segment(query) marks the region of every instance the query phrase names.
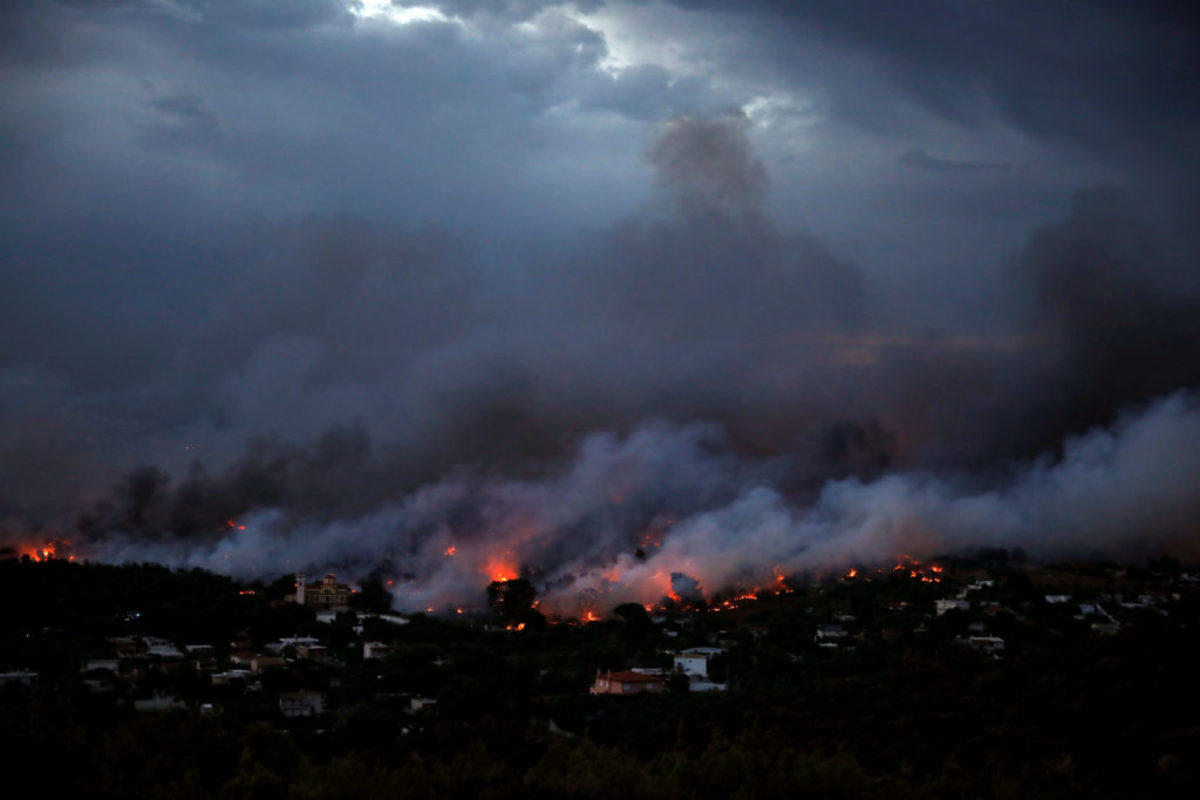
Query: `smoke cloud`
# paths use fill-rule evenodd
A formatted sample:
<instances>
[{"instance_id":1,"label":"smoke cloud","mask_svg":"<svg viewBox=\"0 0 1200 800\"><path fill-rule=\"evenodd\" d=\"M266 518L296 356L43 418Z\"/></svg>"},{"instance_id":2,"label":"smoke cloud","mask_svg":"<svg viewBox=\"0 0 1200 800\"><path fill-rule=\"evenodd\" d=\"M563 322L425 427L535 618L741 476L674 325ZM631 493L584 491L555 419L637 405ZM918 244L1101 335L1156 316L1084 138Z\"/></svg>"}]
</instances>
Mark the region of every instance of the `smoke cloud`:
<instances>
[{"instance_id":1,"label":"smoke cloud","mask_svg":"<svg viewBox=\"0 0 1200 800\"><path fill-rule=\"evenodd\" d=\"M538 481L500 481L470 474L447 477L365 515L297 524L277 509L255 512L217 541L148 544L143 540L106 539L94 553L107 560L148 559L251 577L336 564L355 573L394 576L399 605L413 610L479 606L487 581L525 575L533 580L550 612L573 613L634 601L653 605L672 595L686 601L730 590L768 586L779 576L859 565L882 565L906 553L929 554L955 552L973 545L1020 547L1035 557L1122 554L1144 556L1168 549L1195 555L1200 503L1194 484L1200 467L1200 398L1182 392L1065 443L1063 455L1026 464L1005 485L974 492L937 475L900 471L866 483L854 478L828 482L812 504L796 505L775 484L770 466L737 457L713 427L648 424L625 437L596 433L584 440L565 471Z\"/></svg>"},{"instance_id":2,"label":"smoke cloud","mask_svg":"<svg viewBox=\"0 0 1200 800\"><path fill-rule=\"evenodd\" d=\"M152 560L267 578L289 571L387 576L404 607L445 609L480 601L488 580L525 574L559 612L760 586L784 575L985 544L1045 555L1195 551L1200 323L1195 153L1194 30L1181 16L1122 2L1071 11L990 3L913 14L882 2L848 14L843 3L689 3L431 2L418 7L316 0L274 12L237 3L41 3L2 11L0 177L7 201L0 227L0 543L20 550L48 537L70 539L79 556L113 561Z\"/></svg>"}]
</instances>

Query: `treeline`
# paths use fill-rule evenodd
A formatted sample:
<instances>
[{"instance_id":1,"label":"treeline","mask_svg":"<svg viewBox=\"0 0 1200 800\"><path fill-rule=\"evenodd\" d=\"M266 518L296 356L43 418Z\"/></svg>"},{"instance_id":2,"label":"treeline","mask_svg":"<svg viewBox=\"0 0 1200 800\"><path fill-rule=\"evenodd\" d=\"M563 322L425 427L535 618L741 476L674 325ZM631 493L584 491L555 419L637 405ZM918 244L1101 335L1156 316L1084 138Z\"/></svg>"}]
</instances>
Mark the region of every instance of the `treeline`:
<instances>
[{"instance_id":1,"label":"treeline","mask_svg":"<svg viewBox=\"0 0 1200 800\"><path fill-rule=\"evenodd\" d=\"M1013 766L1000 760L970 767L948 755L932 768L905 763L883 772L866 767L850 747L817 749L782 728L752 725L730 736L718 728L683 730L649 755L637 753L635 746L551 733L542 725L506 731L507 741L490 740L487 721L469 738L450 728L434 733L430 752L395 747L387 753L330 752L320 737L278 731L264 723L232 724L230 720L177 712L88 722L52 701L38 699L19 711L5 700L0 748L48 796L111 798L230 798L296 800L323 798L521 798L536 797L681 799L685 798L746 799L774 796L840 798L967 798L990 797L1052 798L1127 796L1127 787L1104 786L1093 776L1081 776L1066 757ZM1154 796L1185 796L1167 774L1142 788Z\"/></svg>"}]
</instances>

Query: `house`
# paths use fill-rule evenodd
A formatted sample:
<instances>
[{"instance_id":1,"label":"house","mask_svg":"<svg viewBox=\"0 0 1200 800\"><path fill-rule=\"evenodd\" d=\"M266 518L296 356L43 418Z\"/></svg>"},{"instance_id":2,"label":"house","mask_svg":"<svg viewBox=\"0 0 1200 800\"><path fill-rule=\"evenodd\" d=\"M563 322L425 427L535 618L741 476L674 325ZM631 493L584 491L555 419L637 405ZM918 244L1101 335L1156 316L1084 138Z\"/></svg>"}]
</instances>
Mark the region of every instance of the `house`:
<instances>
[{"instance_id":1,"label":"house","mask_svg":"<svg viewBox=\"0 0 1200 800\"><path fill-rule=\"evenodd\" d=\"M615 672L609 671L602 673L597 671L594 683L590 690L590 694L604 694L627 695L646 693L655 693L663 691L665 684L663 676L659 674L649 674L632 670Z\"/></svg>"},{"instance_id":2,"label":"house","mask_svg":"<svg viewBox=\"0 0 1200 800\"><path fill-rule=\"evenodd\" d=\"M318 692L301 691L290 693L281 693L279 699L279 708L284 717L290 718L321 715L324 711L325 694Z\"/></svg>"},{"instance_id":3,"label":"house","mask_svg":"<svg viewBox=\"0 0 1200 800\"><path fill-rule=\"evenodd\" d=\"M715 647L694 647L680 651L674 655L674 668L690 676L706 678L708 674L708 664L711 659L726 652L725 648Z\"/></svg>"},{"instance_id":4,"label":"house","mask_svg":"<svg viewBox=\"0 0 1200 800\"><path fill-rule=\"evenodd\" d=\"M364 660L375 659L384 659L394 651L395 647L376 641L363 643L363 656Z\"/></svg>"},{"instance_id":5,"label":"house","mask_svg":"<svg viewBox=\"0 0 1200 800\"><path fill-rule=\"evenodd\" d=\"M210 677L211 684L215 686L227 686L237 682L244 682L251 677L252 673L248 670L236 669L232 669L221 672L213 673Z\"/></svg>"},{"instance_id":6,"label":"house","mask_svg":"<svg viewBox=\"0 0 1200 800\"><path fill-rule=\"evenodd\" d=\"M319 645L321 641L317 638L308 636L298 636L296 637L283 637L277 642L273 642L266 645L267 649L276 652L281 652L288 647L297 648L304 646Z\"/></svg>"},{"instance_id":7,"label":"house","mask_svg":"<svg viewBox=\"0 0 1200 800\"><path fill-rule=\"evenodd\" d=\"M941 616L950 611L958 610L959 611L969 611L971 607L970 601L954 598L943 598L935 601L936 616Z\"/></svg>"},{"instance_id":8,"label":"house","mask_svg":"<svg viewBox=\"0 0 1200 800\"><path fill-rule=\"evenodd\" d=\"M829 641L843 638L847 635L845 630L841 625L835 624L819 625L815 637L817 642Z\"/></svg>"},{"instance_id":9,"label":"house","mask_svg":"<svg viewBox=\"0 0 1200 800\"><path fill-rule=\"evenodd\" d=\"M967 640L967 644L974 649L981 652L996 654L1002 653L1006 647L1003 638L992 636L970 636Z\"/></svg>"},{"instance_id":10,"label":"house","mask_svg":"<svg viewBox=\"0 0 1200 800\"><path fill-rule=\"evenodd\" d=\"M317 644L311 645L302 645L297 648L295 656L299 659L308 659L320 663L328 663L332 659L328 646Z\"/></svg>"},{"instance_id":11,"label":"house","mask_svg":"<svg viewBox=\"0 0 1200 800\"><path fill-rule=\"evenodd\" d=\"M146 648L145 653L153 658L180 659L185 655L169 640L157 637L146 636L142 638Z\"/></svg>"},{"instance_id":12,"label":"house","mask_svg":"<svg viewBox=\"0 0 1200 800\"><path fill-rule=\"evenodd\" d=\"M250 662L250 669L253 674L260 674L267 670L281 668L287 665L283 658L275 656L255 656Z\"/></svg>"},{"instance_id":13,"label":"house","mask_svg":"<svg viewBox=\"0 0 1200 800\"><path fill-rule=\"evenodd\" d=\"M38 673L30 670L16 670L12 671L0 672L0 686L9 684L30 687L36 686L38 682Z\"/></svg>"}]
</instances>

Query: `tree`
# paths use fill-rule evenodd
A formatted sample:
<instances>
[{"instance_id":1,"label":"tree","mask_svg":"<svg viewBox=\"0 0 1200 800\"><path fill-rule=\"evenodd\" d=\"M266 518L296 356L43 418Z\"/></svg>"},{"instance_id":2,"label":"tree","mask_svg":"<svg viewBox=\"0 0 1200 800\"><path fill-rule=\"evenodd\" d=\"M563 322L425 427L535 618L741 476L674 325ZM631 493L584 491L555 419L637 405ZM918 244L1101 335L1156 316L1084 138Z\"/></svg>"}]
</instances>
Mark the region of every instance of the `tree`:
<instances>
[{"instance_id":1,"label":"tree","mask_svg":"<svg viewBox=\"0 0 1200 800\"><path fill-rule=\"evenodd\" d=\"M350 600L350 605L355 608L378 613L385 613L391 610L393 599L392 595L386 589L381 581L377 579L367 579L362 582L361 590L353 595Z\"/></svg>"},{"instance_id":2,"label":"tree","mask_svg":"<svg viewBox=\"0 0 1200 800\"><path fill-rule=\"evenodd\" d=\"M536 591L528 580L523 578L517 578L512 580L502 581L493 581L488 588L488 605L509 623L521 621L532 612L533 604L536 598Z\"/></svg>"}]
</instances>

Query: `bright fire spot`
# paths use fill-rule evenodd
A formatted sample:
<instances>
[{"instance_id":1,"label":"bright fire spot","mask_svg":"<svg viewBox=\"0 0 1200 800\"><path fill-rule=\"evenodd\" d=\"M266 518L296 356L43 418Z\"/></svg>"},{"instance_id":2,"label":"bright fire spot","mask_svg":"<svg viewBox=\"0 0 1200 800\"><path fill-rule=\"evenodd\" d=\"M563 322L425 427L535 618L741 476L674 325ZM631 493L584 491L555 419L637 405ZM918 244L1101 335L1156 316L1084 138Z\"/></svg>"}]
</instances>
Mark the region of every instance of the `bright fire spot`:
<instances>
[{"instance_id":1,"label":"bright fire spot","mask_svg":"<svg viewBox=\"0 0 1200 800\"><path fill-rule=\"evenodd\" d=\"M452 557L455 556L457 551L455 546L449 546L444 550L444 555Z\"/></svg>"},{"instance_id":2,"label":"bright fire spot","mask_svg":"<svg viewBox=\"0 0 1200 800\"><path fill-rule=\"evenodd\" d=\"M503 582L514 580L517 576L517 570L515 566L502 557L494 557L488 561L484 568L485 573L489 576L491 581L496 582Z\"/></svg>"},{"instance_id":3,"label":"bright fire spot","mask_svg":"<svg viewBox=\"0 0 1200 800\"><path fill-rule=\"evenodd\" d=\"M599 617L589 610L590 611L585 612L583 620L586 623L594 622L599 620Z\"/></svg>"},{"instance_id":4,"label":"bright fire spot","mask_svg":"<svg viewBox=\"0 0 1200 800\"><path fill-rule=\"evenodd\" d=\"M235 530L241 531L246 530L246 526L241 524L237 524L234 520L230 519L226 523L228 528Z\"/></svg>"},{"instance_id":5,"label":"bright fire spot","mask_svg":"<svg viewBox=\"0 0 1200 800\"><path fill-rule=\"evenodd\" d=\"M252 596L256 594L255 590L248 589L244 589L239 591L239 595L244 596Z\"/></svg>"},{"instance_id":6,"label":"bright fire spot","mask_svg":"<svg viewBox=\"0 0 1200 800\"><path fill-rule=\"evenodd\" d=\"M510 625L506 626L506 630L515 631L521 631L525 629L526 623L521 622L515 625Z\"/></svg>"},{"instance_id":7,"label":"bright fire spot","mask_svg":"<svg viewBox=\"0 0 1200 800\"><path fill-rule=\"evenodd\" d=\"M43 547L32 547L21 554L27 556L32 560L36 562L40 562L54 560L64 558L57 552L60 545L69 545L69 542L62 541L58 542L47 542ZM74 560L74 555L66 555L65 560L70 561Z\"/></svg>"},{"instance_id":8,"label":"bright fire spot","mask_svg":"<svg viewBox=\"0 0 1200 800\"><path fill-rule=\"evenodd\" d=\"M424 610L428 613L433 613L434 609L433 607L428 607Z\"/></svg>"},{"instance_id":9,"label":"bright fire spot","mask_svg":"<svg viewBox=\"0 0 1200 800\"><path fill-rule=\"evenodd\" d=\"M849 578L853 578L857 577L858 573L857 569L851 568L845 577Z\"/></svg>"},{"instance_id":10,"label":"bright fire spot","mask_svg":"<svg viewBox=\"0 0 1200 800\"><path fill-rule=\"evenodd\" d=\"M456 613L460 615L463 614L463 609L461 608L457 608L456 611Z\"/></svg>"}]
</instances>

